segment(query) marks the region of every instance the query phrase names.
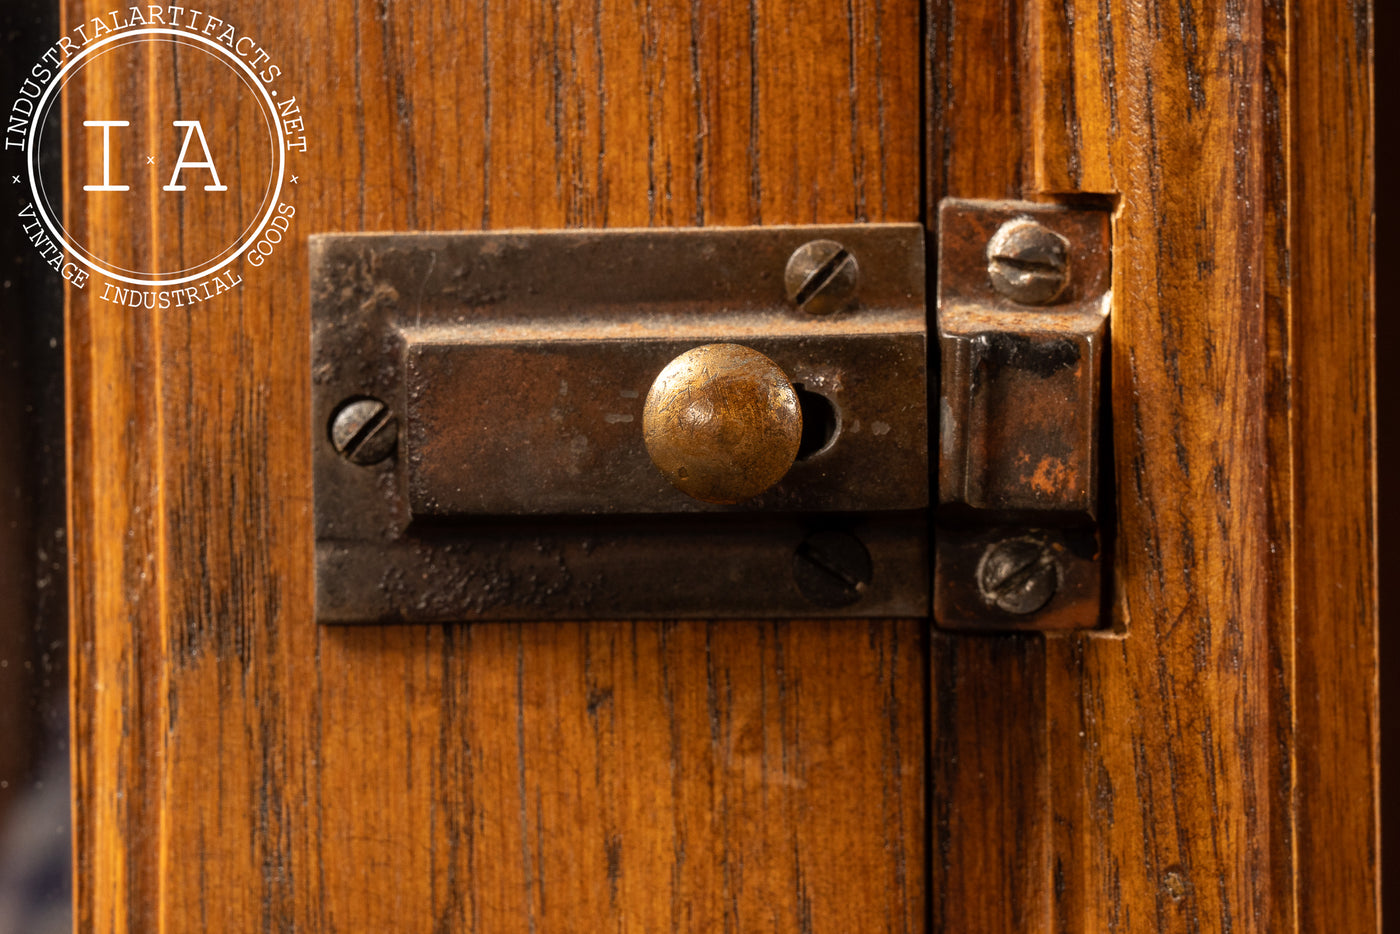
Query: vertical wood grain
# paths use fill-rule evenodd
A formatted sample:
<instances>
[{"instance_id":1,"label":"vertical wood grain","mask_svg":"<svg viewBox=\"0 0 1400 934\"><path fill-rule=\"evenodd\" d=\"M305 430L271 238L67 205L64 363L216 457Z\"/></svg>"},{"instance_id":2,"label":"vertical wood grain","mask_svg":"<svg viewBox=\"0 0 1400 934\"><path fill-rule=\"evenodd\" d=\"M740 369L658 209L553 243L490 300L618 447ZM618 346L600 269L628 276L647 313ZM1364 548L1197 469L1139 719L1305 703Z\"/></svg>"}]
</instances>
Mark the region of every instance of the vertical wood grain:
<instances>
[{"instance_id":1,"label":"vertical wood grain","mask_svg":"<svg viewBox=\"0 0 1400 934\"><path fill-rule=\"evenodd\" d=\"M1268 0L1263 4L1264 32L1262 85L1264 118L1260 141L1265 161L1263 204L1263 255L1266 367L1264 388L1267 402L1266 433L1269 466L1268 499L1269 665L1271 682L1269 728L1270 849L1273 926L1280 932L1298 931L1297 837L1294 818L1296 730L1293 699L1296 681L1296 610L1294 573L1295 479L1293 448L1297 441L1293 371L1292 239L1289 224L1294 209L1290 189L1293 173L1292 139L1295 113L1290 104L1289 13L1287 0Z\"/></svg>"},{"instance_id":2,"label":"vertical wood grain","mask_svg":"<svg viewBox=\"0 0 1400 934\"><path fill-rule=\"evenodd\" d=\"M919 622L631 623L323 628L312 621L309 389L305 235L318 231L914 220L919 214L919 15L914 4L861 1L821 10L776 2L330 3L290 5L238 0L220 12L274 52L307 111L312 161L295 190L292 236L263 269L218 303L151 314L69 295L79 923L96 931L914 931L924 926L924 675ZM179 84L180 73L108 78L68 101L67 126ZM168 235L135 200L92 221L153 248ZM92 149L70 149L68 185L92 171ZM69 23L107 6L68 0Z\"/></svg>"},{"instance_id":3,"label":"vertical wood grain","mask_svg":"<svg viewBox=\"0 0 1400 934\"><path fill-rule=\"evenodd\" d=\"M1247 931L1272 931L1268 803L1268 619L1264 405L1264 293L1263 152L1255 142L1263 126L1260 6L1210 9L1186 3L1154 11L1127 6L1101 45L1125 64L1112 85L1118 124L1081 123L1083 166L1105 166L1120 198L1115 231L1113 392L1119 511L1115 585L1126 638L1053 643L1051 667L1067 664L1066 652L1079 652L1080 689L1049 701L1079 708L1085 727L1080 743L1051 751L1052 798L1093 796L1084 857L1090 867L1079 918L1070 918L1070 929L1142 925L1165 931L1211 927ZM1062 166L1051 154L1043 167L1049 174Z\"/></svg>"},{"instance_id":4,"label":"vertical wood grain","mask_svg":"<svg viewBox=\"0 0 1400 934\"><path fill-rule=\"evenodd\" d=\"M1294 1L1288 5L1290 59L1289 106L1292 111L1290 205L1293 395L1295 670L1294 690L1297 930L1380 931L1379 801L1374 332L1374 133L1372 5L1361 0Z\"/></svg>"},{"instance_id":5,"label":"vertical wood grain","mask_svg":"<svg viewBox=\"0 0 1400 934\"><path fill-rule=\"evenodd\" d=\"M1021 109L1020 131L1028 152L1017 194L1034 197L1106 193L1116 199L1113 397L1119 521L1115 574L1117 633L1046 638L1042 707L1029 704L1016 724L956 723L982 746L1021 741L1045 719L1045 763L1012 800L1023 811L1048 800L1048 859L973 873L1005 890L1021 871L1049 877L1050 904L1015 930L1377 930L1373 404L1371 357L1371 51L1367 3L1257 2L1227 6L1036 0L997 37L965 28L959 57L1009 62L1027 79L1019 102L996 94L960 106ZM932 176L940 178L938 141L966 117L940 97L935 64L930 116ZM987 790L951 787L934 812L973 806ZM1020 664L998 659L979 674L1019 685L1027 676ZM977 194L996 185L969 177L959 185L931 185L931 196ZM934 24L977 16L952 3L932 3ZM959 739L937 735L935 748L958 748Z\"/></svg>"},{"instance_id":6,"label":"vertical wood grain","mask_svg":"<svg viewBox=\"0 0 1400 934\"><path fill-rule=\"evenodd\" d=\"M1038 634L980 637L935 632L930 636L931 864L932 930L937 931L1042 931L1051 880L1051 847L1045 760L1047 750L1045 642ZM934 1L927 4L926 155L928 217L934 217L941 197L1015 198L1025 190L1027 126L1024 75L1026 47L1024 0L977 3Z\"/></svg>"},{"instance_id":7,"label":"vertical wood grain","mask_svg":"<svg viewBox=\"0 0 1400 934\"><path fill-rule=\"evenodd\" d=\"M303 174L292 241L221 305L150 314L70 295L68 362L78 920L82 930L630 930L1247 931L1378 930L1376 792L1370 9L1363 1L1252 0L1242 4L928 0L922 41L915 5L874 0L819 10L775 3L301 4L240 0L223 11L274 50L306 101L315 169ZM305 235L315 231L913 220L941 197L1038 197L1085 192L1116 196L1113 390L1119 515L1115 586L1119 632L1089 636L929 637L923 666L920 623L637 623L321 629L311 621ZM67 99L68 126L107 106L140 106L160 76L117 75ZM114 207L91 222L157 249L170 233L139 206ZM87 176L95 153L70 146L67 183ZM107 7L67 0L69 21Z\"/></svg>"}]
</instances>

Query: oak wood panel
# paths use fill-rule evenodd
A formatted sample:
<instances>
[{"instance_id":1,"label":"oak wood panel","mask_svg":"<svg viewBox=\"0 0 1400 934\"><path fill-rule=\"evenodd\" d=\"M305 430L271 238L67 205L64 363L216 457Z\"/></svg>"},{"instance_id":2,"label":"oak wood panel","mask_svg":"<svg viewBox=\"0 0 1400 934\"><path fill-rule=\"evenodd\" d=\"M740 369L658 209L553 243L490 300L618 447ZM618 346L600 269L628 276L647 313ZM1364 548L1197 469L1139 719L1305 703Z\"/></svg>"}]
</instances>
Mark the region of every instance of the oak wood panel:
<instances>
[{"instance_id":1,"label":"oak wood panel","mask_svg":"<svg viewBox=\"0 0 1400 934\"><path fill-rule=\"evenodd\" d=\"M1045 7L1041 30L1076 50L1071 59L1044 59L1044 143L1037 154L1038 185L1052 191L1075 181L1123 193L1125 217L1131 215L1132 169L1142 140L1124 145L1119 115L1149 112L1149 163L1175 188L1191 177L1158 155L1190 147L1213 124L1211 98L1225 96L1222 133L1183 161L1203 163L1195 200L1225 194L1244 218L1232 225L1228 213L1212 209L1161 233L1178 264L1197 254L1197 277L1216 274L1258 280L1235 303L1216 299L1202 306L1223 318L1263 310L1263 361L1242 363L1247 379L1262 381L1266 396L1242 411L1264 415L1267 475L1252 482L1268 496L1267 510L1240 499L1238 481L1220 490L1238 523L1264 517L1268 538L1266 605L1239 620L1241 635L1262 638L1270 684L1266 743L1269 880L1246 877L1255 913L1270 930L1379 929L1378 915L1373 425L1371 353L1371 49L1368 4L1267 2L1215 17L1182 3L1172 19L1146 21L1143 27L1180 41L1152 46L1167 80L1112 35L1111 10L1082 3ZM1191 922L1230 918L1230 904L1202 905L1187 875L1173 873L1168 893ZM1181 345L1180 358L1212 359L1230 322L1223 319ZM1174 73L1182 90L1179 104L1152 116L1151 99L1161 99ZM1242 266L1221 268L1232 226L1239 227ZM1125 61L1150 94L1136 106L1119 61ZM1259 840L1250 836L1249 871L1262 877ZM1179 378L1192 387L1210 376L1181 369ZM1241 751L1253 780L1260 781L1258 759ZM1212 95L1212 72L1227 80ZM1174 322L1191 322L1196 315L1175 313ZM1133 384L1159 385L1134 373Z\"/></svg>"},{"instance_id":2,"label":"oak wood panel","mask_svg":"<svg viewBox=\"0 0 1400 934\"><path fill-rule=\"evenodd\" d=\"M1083 734L1050 751L1052 807L1063 806L1088 824L1069 860L1082 868L1068 882L1068 930L1111 928L1273 930L1269 838L1269 710L1266 457L1264 410L1264 214L1257 209L1263 194L1262 6L1123 8L1111 24L1095 16L1095 4L1076 3L1072 20L1042 24L1046 34L1063 33L1075 56L1040 62L1046 81L1074 91L1073 101L1040 115L1072 126L1064 138L1079 143L1075 160L1047 134L1036 182L1043 189L1073 189L1075 178L1106 180L1120 197L1115 227L1113 392L1119 512L1115 583L1125 638L1050 641L1048 667L1066 670L1069 691L1046 690L1052 716L1077 718ZM1080 80L1081 45L1091 42L1098 69ZM1076 67L1070 76L1054 71L1059 61Z\"/></svg>"},{"instance_id":3,"label":"oak wood panel","mask_svg":"<svg viewBox=\"0 0 1400 934\"><path fill-rule=\"evenodd\" d=\"M1033 634L985 638L934 632L930 638L931 737L931 894L934 932L1043 930L1051 876L1045 757L1045 661L1043 637ZM1024 0L982 3L935 0L927 5L928 52L926 154L928 217L934 217L941 197L1015 198L1025 191L1026 134Z\"/></svg>"},{"instance_id":4,"label":"oak wood panel","mask_svg":"<svg viewBox=\"0 0 1400 934\"><path fill-rule=\"evenodd\" d=\"M1380 881L1375 432L1374 281L1374 130L1372 5L1362 0L1288 3L1290 139L1292 171L1289 176L1293 387L1294 548L1292 557L1295 675L1293 698L1297 930L1381 931Z\"/></svg>"},{"instance_id":5,"label":"oak wood panel","mask_svg":"<svg viewBox=\"0 0 1400 934\"><path fill-rule=\"evenodd\" d=\"M918 7L863 1L823 10L760 0L750 3L290 4L237 0L220 15L262 40L301 93L312 141L289 243L215 306L133 313L80 292L69 295L69 348L78 912L82 930L905 931L924 927L925 679L919 623L636 623L324 629L312 623L305 236L313 231L913 220L920 215ZM150 76L110 75L74 92L65 104L68 128L118 107L140 111L157 88L181 81L152 62ZM93 226L134 238L138 250L172 249L146 195L93 219ZM69 146L68 188L95 169L92 146ZM68 0L69 25L106 4ZM217 125L220 102L188 91L209 116ZM186 215L181 232L195 235L204 220Z\"/></svg>"},{"instance_id":6,"label":"oak wood panel","mask_svg":"<svg viewBox=\"0 0 1400 934\"><path fill-rule=\"evenodd\" d=\"M1115 578L1119 636L1058 636L1047 641L1048 770L1053 826L1053 903L1044 930L1377 930L1374 553L1370 341L1370 44L1368 5L1264 2L1214 8L1187 2L1151 6L1073 1L1032 3L1027 12L1031 194L1101 192L1116 196L1113 400L1119 517Z\"/></svg>"},{"instance_id":7,"label":"oak wood panel","mask_svg":"<svg viewBox=\"0 0 1400 934\"><path fill-rule=\"evenodd\" d=\"M301 243L280 256L276 280L248 282L228 314L135 315L79 299L69 316L80 920L104 930L279 927L319 930L626 926L639 929L920 927L927 897L935 930L1285 930L1376 929L1373 494L1369 349L1369 35L1365 5L1254 3L1214 11L1171 5L932 2L928 10L928 198L1094 191L1119 195L1115 336L1116 441L1125 531L1117 555L1121 637L931 638L931 893L923 892L919 640L914 624L501 626L318 632L309 622L305 435L305 301ZM622 9L335 6L228 11L266 33L311 39L281 52L316 106L322 141L295 230L909 219L917 211L914 17L886 4L823 18L773 7ZM98 102L131 99L137 85L112 82ZM102 223L156 239L120 211ZM850 135L830 132L833 100Z\"/></svg>"},{"instance_id":8,"label":"oak wood panel","mask_svg":"<svg viewBox=\"0 0 1400 934\"><path fill-rule=\"evenodd\" d=\"M951 778L934 797L934 914L951 930L1377 930L1374 515L1371 366L1370 11L1366 3L1135 4L1092 0L1031 0L992 11L953 1L930 3L929 203L942 196L1112 197L1116 206L1112 387L1118 509L1113 633L1047 637L1041 654L969 648L946 636L934 642L934 749L958 755L935 763L935 778ZM967 61L1002 62L1025 83L1019 93L1000 84L960 98L954 76ZM978 838L993 828L944 818L1001 806L1001 859L989 859ZM986 716L942 718L944 708L989 694L988 683L1005 686ZM1007 894L1003 904L960 901L981 887ZM975 754L978 782L957 782L959 763ZM1005 827L1042 837L1009 848Z\"/></svg>"},{"instance_id":9,"label":"oak wood panel","mask_svg":"<svg viewBox=\"0 0 1400 934\"><path fill-rule=\"evenodd\" d=\"M1290 100L1288 3L1270 0L1264 4L1263 91L1264 124L1260 139L1266 166L1263 182L1263 258L1268 462L1270 466L1268 492L1269 665L1271 681L1269 726L1270 848L1273 926L1280 931L1298 931L1297 911L1299 890L1295 856L1296 838L1293 811L1295 789L1293 697L1296 673L1294 575L1294 494L1293 447L1295 443L1292 346L1291 255L1290 219L1293 208L1291 200L1293 111Z\"/></svg>"}]
</instances>

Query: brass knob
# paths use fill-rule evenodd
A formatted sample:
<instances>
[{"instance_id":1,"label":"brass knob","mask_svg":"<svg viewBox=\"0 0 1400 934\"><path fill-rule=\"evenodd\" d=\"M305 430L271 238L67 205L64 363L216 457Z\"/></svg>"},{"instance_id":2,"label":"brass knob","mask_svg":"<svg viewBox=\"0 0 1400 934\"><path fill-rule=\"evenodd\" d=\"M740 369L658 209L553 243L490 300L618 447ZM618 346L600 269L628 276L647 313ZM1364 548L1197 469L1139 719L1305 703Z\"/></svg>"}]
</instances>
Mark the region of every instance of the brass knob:
<instances>
[{"instance_id":1,"label":"brass knob","mask_svg":"<svg viewBox=\"0 0 1400 934\"><path fill-rule=\"evenodd\" d=\"M760 494L778 482L794 463L802 436L802 417L797 394L785 373L765 355L739 344L709 344L687 351L670 362L656 378L645 401L643 420L644 441L653 462L672 485L693 497L710 503L733 504Z\"/></svg>"}]
</instances>

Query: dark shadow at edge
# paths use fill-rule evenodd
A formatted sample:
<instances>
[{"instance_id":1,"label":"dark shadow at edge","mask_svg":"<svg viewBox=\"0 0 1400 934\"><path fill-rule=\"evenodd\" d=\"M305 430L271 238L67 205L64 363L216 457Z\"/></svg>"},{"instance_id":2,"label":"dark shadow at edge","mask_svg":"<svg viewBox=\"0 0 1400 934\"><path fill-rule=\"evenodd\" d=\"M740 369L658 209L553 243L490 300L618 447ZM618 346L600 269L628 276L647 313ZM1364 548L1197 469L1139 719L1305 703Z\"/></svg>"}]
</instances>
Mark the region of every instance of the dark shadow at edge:
<instances>
[{"instance_id":1,"label":"dark shadow at edge","mask_svg":"<svg viewBox=\"0 0 1400 934\"><path fill-rule=\"evenodd\" d=\"M1392 298L1400 287L1400 265L1393 259L1400 255L1400 186L1389 169L1400 156L1400 99L1393 92L1400 81L1400 60L1395 53L1400 47L1400 11L1394 3L1373 4L1375 56L1376 198L1376 315L1375 328L1377 428L1377 477L1380 638L1379 642L1381 758L1381 849L1383 874L1386 863L1385 854L1400 852L1400 749L1400 679L1385 676L1400 669L1400 640L1390 634L1400 622L1400 579L1393 571L1400 567L1400 495L1385 482L1400 469L1400 368L1385 364L1400 354L1400 326ZM1384 928L1400 930L1400 885L1382 885Z\"/></svg>"},{"instance_id":2,"label":"dark shadow at edge","mask_svg":"<svg viewBox=\"0 0 1400 934\"><path fill-rule=\"evenodd\" d=\"M72 843L69 768L67 585L65 522L63 279L47 265L27 237L17 216L27 188L13 185L12 176L24 164L11 149L4 157L5 213L0 219L0 746L0 917L0 933L44 934L72 931ZM29 71L59 33L59 8L56 0L8 0L0 9L0 85L6 113ZM45 177L56 180L61 169L56 146L44 158Z\"/></svg>"}]
</instances>

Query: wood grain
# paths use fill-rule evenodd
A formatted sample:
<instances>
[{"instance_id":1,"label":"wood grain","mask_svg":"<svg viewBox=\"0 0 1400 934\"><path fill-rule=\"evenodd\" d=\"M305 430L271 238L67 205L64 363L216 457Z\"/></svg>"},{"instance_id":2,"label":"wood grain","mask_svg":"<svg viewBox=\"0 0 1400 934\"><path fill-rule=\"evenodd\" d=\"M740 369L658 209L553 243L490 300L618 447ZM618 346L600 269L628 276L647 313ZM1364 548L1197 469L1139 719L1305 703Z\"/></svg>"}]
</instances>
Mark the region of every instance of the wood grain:
<instances>
[{"instance_id":1,"label":"wood grain","mask_svg":"<svg viewBox=\"0 0 1400 934\"><path fill-rule=\"evenodd\" d=\"M1292 342L1293 338L1290 216L1293 209L1290 189L1292 178L1291 140L1293 108L1289 106L1289 11L1286 3L1272 2L1264 4L1263 87L1264 126L1261 140L1266 160L1263 200L1263 250L1268 464L1271 468L1268 489L1269 666L1271 679L1269 765L1272 922L1281 931L1298 931L1298 881L1296 876L1294 802L1296 786L1294 759L1296 740L1293 710L1296 664L1296 630L1293 563L1295 539L1293 448L1295 444Z\"/></svg>"},{"instance_id":2,"label":"wood grain","mask_svg":"<svg viewBox=\"0 0 1400 934\"><path fill-rule=\"evenodd\" d=\"M1254 0L1238 4L927 0L921 37L917 4L864 0L828 10L773 2L304 4L238 0L223 15L263 39L302 93L313 143L289 243L220 305L137 314L80 292L69 295L68 358L76 866L80 930L514 931L1377 931L1375 622L1369 6L1344 0ZM327 629L312 622L305 235L317 231L914 220L944 197L1077 197L1089 194L1116 204L1112 390L1119 524L1114 556L1115 628L1062 638L925 635L921 622L636 623ZM180 84L153 56L142 74L107 73L66 95L65 124L153 106L154 89ZM92 227L151 251L171 248L171 225L146 196L89 216ZM74 143L65 157L69 189L94 171L95 150ZM107 9L95 0L65 0L68 23ZM210 220L185 215L178 231L193 239Z\"/></svg>"},{"instance_id":3,"label":"wood grain","mask_svg":"<svg viewBox=\"0 0 1400 934\"><path fill-rule=\"evenodd\" d=\"M953 782L936 802L933 899L944 930L1377 930L1374 515L1370 349L1370 42L1367 4L1266 2L1227 6L1030 1L998 13L949 2L931 3L930 204L939 196L1111 197L1116 205L1112 388L1118 510L1114 632L1045 638L1041 655L935 644L933 749L978 754L978 782ZM982 858L987 827L940 818L990 806L1012 809L1000 825L1039 835L999 861ZM1026 78L1020 95L1000 87L958 98L958 62L1001 61ZM1008 688L977 720L940 718L946 706L991 684ZM966 904L966 893L988 888L1008 895L1004 905ZM1012 131L1013 141L975 130L991 122ZM940 651L969 659L966 665L939 664ZM956 768L936 760L936 777Z\"/></svg>"},{"instance_id":4,"label":"wood grain","mask_svg":"<svg viewBox=\"0 0 1400 934\"><path fill-rule=\"evenodd\" d=\"M984 638L935 632L931 635L931 865L932 931L1043 931L1051 875L1045 756L1045 642L1039 634ZM926 140L928 217L934 217L941 197L1014 198L1025 192L1026 103L1022 100L1024 64L1024 4L1018 0L982 4L933 1L927 8L929 43Z\"/></svg>"},{"instance_id":5,"label":"wood grain","mask_svg":"<svg viewBox=\"0 0 1400 934\"><path fill-rule=\"evenodd\" d=\"M1075 102L1093 98L1092 85L1108 89L1117 119L1079 125L1079 173L1109 179L1120 198L1115 234L1114 416L1119 502L1116 588L1126 639L1051 643L1048 664L1078 682L1071 692L1046 692L1053 709L1081 722L1081 741L1051 752L1052 799L1082 813L1089 826L1076 862L1084 867L1069 929L1108 927L1120 919L1165 930L1208 928L1272 931L1269 865L1267 620L1265 491L1263 284L1262 147L1244 147L1262 128L1260 8L1200 10L1184 5L1151 22L1148 11L1128 7L1112 32L1101 33L1094 45L1125 66L1111 83L1099 72L1052 77L1053 62L1042 61L1047 80L1076 88ZM1038 184L1051 190L1073 181L1056 171L1073 162L1047 144ZM1078 106L1055 108L1058 116L1080 113Z\"/></svg>"},{"instance_id":6,"label":"wood grain","mask_svg":"<svg viewBox=\"0 0 1400 934\"><path fill-rule=\"evenodd\" d=\"M919 16L913 4L853 3L821 17L777 3L291 4L238 0L220 14L268 46L300 92L312 137L310 164L290 198L298 207L290 242L221 304L135 314L78 292L69 297L78 909L82 931L410 931L917 930L924 919L924 679L918 622L508 625L332 629L312 621L308 409L306 234L318 231L911 220L919 216ZM182 69L143 76L112 74L69 98L69 130L102 111L148 107L155 88L181 86ZM170 240L148 195L91 221L153 250ZM68 186L94 171L92 147L70 147ZM68 23L108 7L69 0ZM220 102L185 88L217 125ZM192 239L206 219L186 215L179 232Z\"/></svg>"},{"instance_id":7,"label":"wood grain","mask_svg":"<svg viewBox=\"0 0 1400 934\"><path fill-rule=\"evenodd\" d=\"M1295 675L1292 692L1297 920L1299 930L1380 931L1379 789L1374 338L1374 129L1372 8L1367 2L1288 3L1290 147L1291 358L1293 362L1293 577Z\"/></svg>"}]
</instances>

